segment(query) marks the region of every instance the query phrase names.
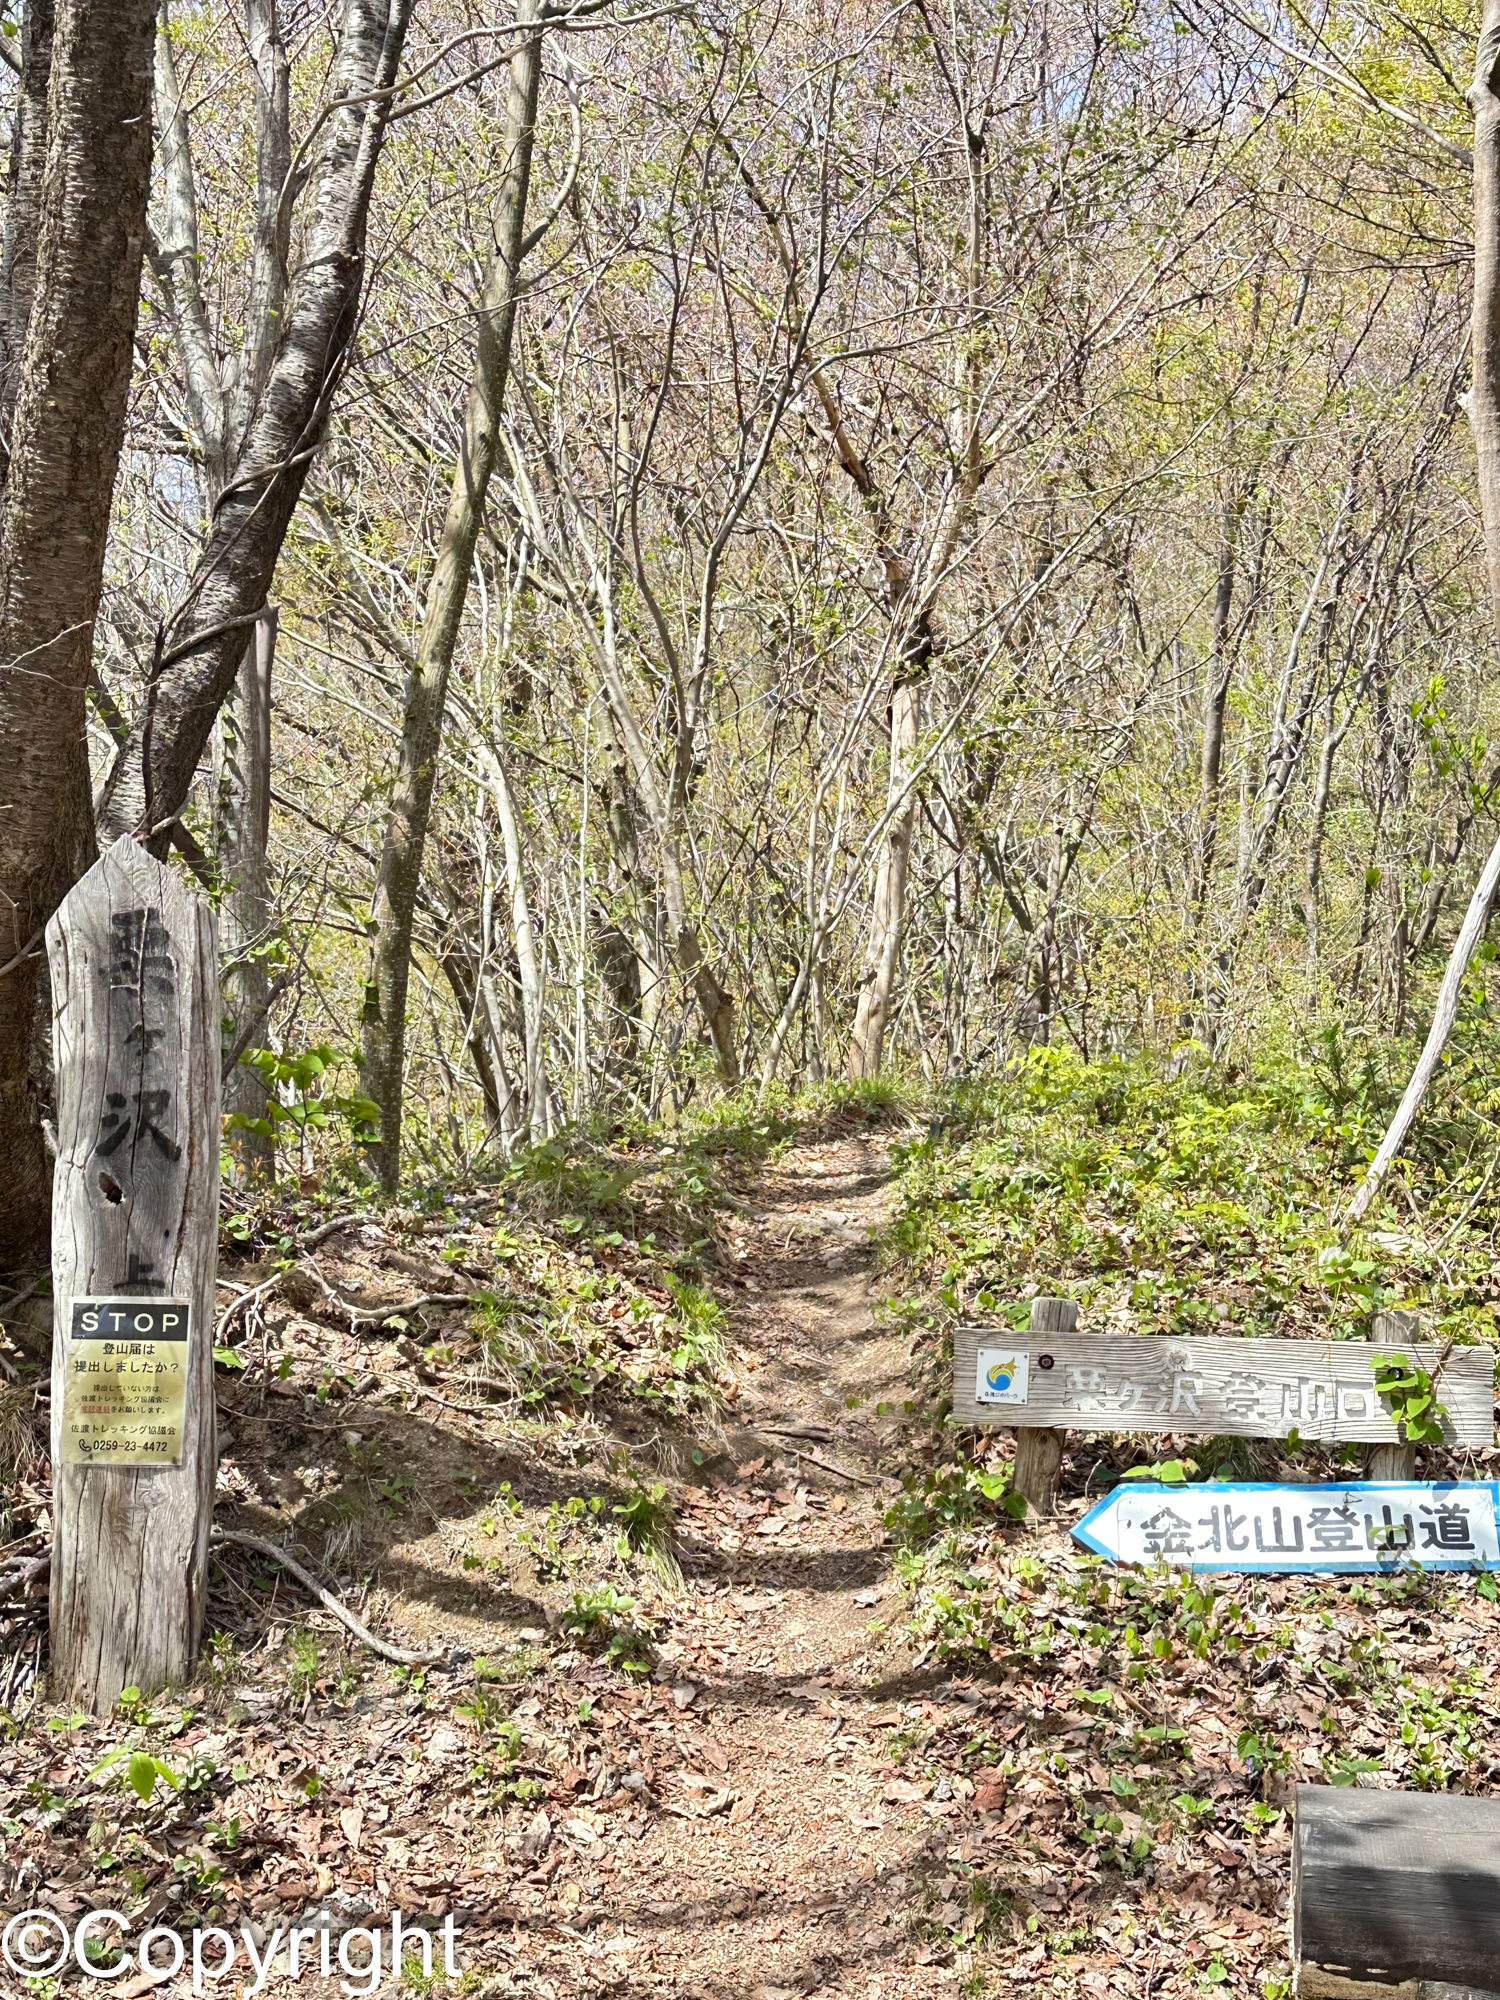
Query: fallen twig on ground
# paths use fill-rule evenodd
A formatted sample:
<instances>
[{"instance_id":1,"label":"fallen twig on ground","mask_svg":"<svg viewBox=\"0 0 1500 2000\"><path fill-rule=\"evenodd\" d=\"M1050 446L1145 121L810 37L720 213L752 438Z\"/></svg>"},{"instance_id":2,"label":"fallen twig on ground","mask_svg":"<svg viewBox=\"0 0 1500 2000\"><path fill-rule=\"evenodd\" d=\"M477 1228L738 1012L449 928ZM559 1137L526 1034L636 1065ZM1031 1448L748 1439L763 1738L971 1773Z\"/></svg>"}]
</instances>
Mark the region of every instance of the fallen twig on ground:
<instances>
[{"instance_id":1,"label":"fallen twig on ground","mask_svg":"<svg viewBox=\"0 0 1500 2000\"><path fill-rule=\"evenodd\" d=\"M13 1567L0 1572L0 1600L28 1587L31 1583L50 1570L52 1556L48 1553L24 1560Z\"/></svg>"},{"instance_id":2,"label":"fallen twig on ground","mask_svg":"<svg viewBox=\"0 0 1500 2000\"><path fill-rule=\"evenodd\" d=\"M421 1651L398 1647L375 1637L335 1595L327 1590L285 1550L265 1538L244 1532L215 1527L211 1536L211 1546L234 1545L244 1547L279 1564L364 1644L383 1658L405 1665L432 1664L445 1657L443 1650Z\"/></svg>"},{"instance_id":3,"label":"fallen twig on ground","mask_svg":"<svg viewBox=\"0 0 1500 2000\"><path fill-rule=\"evenodd\" d=\"M28 1299L38 1291L48 1273L44 1272L34 1277L30 1283L6 1295L0 1302L0 1311L4 1311Z\"/></svg>"},{"instance_id":4,"label":"fallen twig on ground","mask_svg":"<svg viewBox=\"0 0 1500 2000\"><path fill-rule=\"evenodd\" d=\"M396 1318L423 1308L437 1306L446 1307L471 1306L480 1302L471 1294L436 1294L421 1296L415 1299L396 1303L388 1308L370 1309L346 1306L351 1314L371 1325L378 1326Z\"/></svg>"},{"instance_id":5,"label":"fallen twig on ground","mask_svg":"<svg viewBox=\"0 0 1500 2000\"><path fill-rule=\"evenodd\" d=\"M214 1346L222 1345L225 1331L232 1322L245 1308L274 1287L284 1274L279 1270L260 1283L243 1291L220 1316L215 1327Z\"/></svg>"},{"instance_id":6,"label":"fallen twig on ground","mask_svg":"<svg viewBox=\"0 0 1500 2000\"><path fill-rule=\"evenodd\" d=\"M787 1455L804 1461L847 1481L873 1487L879 1484L877 1478L850 1470L810 1452L799 1451L789 1446L782 1447Z\"/></svg>"},{"instance_id":7,"label":"fallen twig on ground","mask_svg":"<svg viewBox=\"0 0 1500 2000\"><path fill-rule=\"evenodd\" d=\"M512 1398L506 1402L493 1404L480 1404L456 1401L442 1396L417 1381L404 1385L408 1392L417 1394L443 1407L465 1414L490 1417L505 1414L518 1407L519 1398Z\"/></svg>"},{"instance_id":8,"label":"fallen twig on ground","mask_svg":"<svg viewBox=\"0 0 1500 2000\"><path fill-rule=\"evenodd\" d=\"M225 1420L284 1425L312 1433L341 1434L357 1428L363 1432L380 1430L389 1420L388 1416L363 1414L330 1424L318 1423L293 1412L262 1411L257 1412L221 1403L217 1406L219 1416Z\"/></svg>"},{"instance_id":9,"label":"fallen twig on ground","mask_svg":"<svg viewBox=\"0 0 1500 2000\"><path fill-rule=\"evenodd\" d=\"M297 1239L299 1247L303 1249L314 1248L340 1231L366 1219L357 1212L336 1217L320 1225Z\"/></svg>"},{"instance_id":10,"label":"fallen twig on ground","mask_svg":"<svg viewBox=\"0 0 1500 2000\"><path fill-rule=\"evenodd\" d=\"M343 1298L321 1273L315 1260L309 1259L295 1268L309 1272L335 1307L349 1316L351 1333L357 1332L361 1324L373 1328L423 1308L431 1306L451 1307L472 1305L479 1302L474 1295L469 1293L423 1295L411 1300L394 1303L388 1307L363 1307Z\"/></svg>"}]
</instances>

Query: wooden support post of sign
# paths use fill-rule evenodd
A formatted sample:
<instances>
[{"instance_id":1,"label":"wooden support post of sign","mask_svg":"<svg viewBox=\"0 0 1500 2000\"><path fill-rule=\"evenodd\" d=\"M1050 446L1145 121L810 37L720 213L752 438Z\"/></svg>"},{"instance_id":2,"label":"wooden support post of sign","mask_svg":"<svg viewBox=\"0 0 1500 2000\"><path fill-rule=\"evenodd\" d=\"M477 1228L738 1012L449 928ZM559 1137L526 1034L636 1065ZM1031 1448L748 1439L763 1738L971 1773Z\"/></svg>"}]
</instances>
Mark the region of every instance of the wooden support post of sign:
<instances>
[{"instance_id":1,"label":"wooden support post of sign","mask_svg":"<svg viewBox=\"0 0 1500 2000\"><path fill-rule=\"evenodd\" d=\"M1012 1490L1023 1496L1032 1510L1039 1515L1050 1515L1055 1507L1065 1433L1054 1428L1034 1427L1017 1430ZM1079 1305L1070 1299L1038 1296L1031 1301L1029 1327L1030 1333L1073 1332L1077 1326Z\"/></svg>"},{"instance_id":2,"label":"wooden support post of sign","mask_svg":"<svg viewBox=\"0 0 1500 2000\"><path fill-rule=\"evenodd\" d=\"M213 914L176 876L129 837L120 838L73 889L47 927L57 1088L57 1157L53 1202L54 1343L51 1414L54 1531L50 1608L53 1699L102 1713L128 1684L146 1691L188 1673L202 1632L216 1459L212 1348L218 1223L220 1120L220 1018Z\"/></svg>"},{"instance_id":3,"label":"wooden support post of sign","mask_svg":"<svg viewBox=\"0 0 1500 2000\"><path fill-rule=\"evenodd\" d=\"M1395 1995L1400 1981L1447 1983L1484 2000L1500 1979L1500 1801L1469 1796L1305 1786L1296 1790L1292 1888L1294 1953L1305 1971L1312 1965L1351 1982L1373 1977L1383 1980L1382 1992ZM1307 1981L1309 1995L1326 1990L1319 1981Z\"/></svg>"},{"instance_id":4,"label":"wooden support post of sign","mask_svg":"<svg viewBox=\"0 0 1500 2000\"><path fill-rule=\"evenodd\" d=\"M1398 1443L1367 1446L1364 1460L1365 1474L1370 1480L1408 1482L1416 1477L1416 1449L1413 1444ZM1386 1351L1398 1351L1416 1342L1420 1334L1420 1318L1417 1314L1395 1311L1383 1311L1373 1314L1369 1339Z\"/></svg>"}]
</instances>

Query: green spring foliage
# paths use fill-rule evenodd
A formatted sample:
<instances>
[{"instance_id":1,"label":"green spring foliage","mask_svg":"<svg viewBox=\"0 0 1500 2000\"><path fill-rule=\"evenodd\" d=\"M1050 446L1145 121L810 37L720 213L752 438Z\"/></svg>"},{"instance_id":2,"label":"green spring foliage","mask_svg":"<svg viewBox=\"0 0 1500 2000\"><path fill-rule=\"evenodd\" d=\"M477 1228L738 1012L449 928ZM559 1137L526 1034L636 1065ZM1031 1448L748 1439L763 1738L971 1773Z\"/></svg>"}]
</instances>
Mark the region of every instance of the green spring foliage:
<instances>
[{"instance_id":1,"label":"green spring foliage","mask_svg":"<svg viewBox=\"0 0 1500 2000\"><path fill-rule=\"evenodd\" d=\"M923 1139L897 1150L901 1177L889 1241L900 1266L927 1289L915 1312L938 1327L962 1314L1007 1312L1023 1326L1028 1293L1054 1293L1079 1299L1085 1323L1124 1332L1365 1336L1373 1311L1392 1306L1421 1312L1426 1330L1461 1340L1492 1337L1500 1289L1489 1178L1495 1161L1493 1113L1500 1043L1486 1018L1473 1017L1445 1070L1410 1152L1391 1177L1384 1213L1350 1235L1340 1215L1405 1078L1404 1048L1354 1050L1337 1025L1323 1029L1297 1052L1271 1046L1253 1071L1209 1067L1189 1052L1085 1061L1067 1048L1035 1048L996 1076L951 1087Z\"/></svg>"}]
</instances>

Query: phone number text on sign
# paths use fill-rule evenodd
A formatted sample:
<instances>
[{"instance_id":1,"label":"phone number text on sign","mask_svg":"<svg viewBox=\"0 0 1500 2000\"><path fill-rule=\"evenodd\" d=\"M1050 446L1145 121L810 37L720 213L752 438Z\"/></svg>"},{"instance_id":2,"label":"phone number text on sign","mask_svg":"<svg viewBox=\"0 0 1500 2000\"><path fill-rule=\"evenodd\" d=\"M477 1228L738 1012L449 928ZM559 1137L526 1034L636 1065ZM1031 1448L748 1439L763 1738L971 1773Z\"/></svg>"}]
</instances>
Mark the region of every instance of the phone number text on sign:
<instances>
[{"instance_id":1,"label":"phone number text on sign","mask_svg":"<svg viewBox=\"0 0 1500 2000\"><path fill-rule=\"evenodd\" d=\"M71 1307L64 1394L63 1455L65 1463L144 1467L180 1464L182 1456L191 1309L183 1299L139 1298L74 1298Z\"/></svg>"}]
</instances>

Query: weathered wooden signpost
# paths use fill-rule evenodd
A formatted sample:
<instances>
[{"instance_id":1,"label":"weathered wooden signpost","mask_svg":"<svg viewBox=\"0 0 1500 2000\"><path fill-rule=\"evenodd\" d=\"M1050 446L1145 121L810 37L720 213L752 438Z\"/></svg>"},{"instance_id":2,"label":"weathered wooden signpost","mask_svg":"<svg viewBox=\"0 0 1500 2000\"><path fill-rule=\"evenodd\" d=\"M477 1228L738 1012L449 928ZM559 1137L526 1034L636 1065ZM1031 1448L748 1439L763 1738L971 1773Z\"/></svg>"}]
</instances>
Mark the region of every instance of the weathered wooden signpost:
<instances>
[{"instance_id":1,"label":"weathered wooden signpost","mask_svg":"<svg viewBox=\"0 0 1500 2000\"><path fill-rule=\"evenodd\" d=\"M1055 1506L1064 1446L1063 1432L1056 1428L1039 1425L1017 1429L1014 1489L1025 1496L1036 1512L1049 1515ZM1060 1297L1035 1297L1030 1304L1029 1332L1036 1334L1075 1331L1080 1310L1076 1302Z\"/></svg>"},{"instance_id":2,"label":"weathered wooden signpost","mask_svg":"<svg viewBox=\"0 0 1500 2000\"><path fill-rule=\"evenodd\" d=\"M960 1425L1004 1424L1018 1430L1015 1487L1039 1513L1053 1508L1064 1431L1068 1430L1247 1436L1375 1445L1383 1455L1373 1476L1410 1481L1414 1459L1376 1389L1375 1364L1381 1345L1354 1341L1189 1337L1146 1337L1075 1333L1077 1309L1065 1300L1035 1301L1054 1330L1009 1334L1000 1328L964 1327L955 1331L953 1417ZM1439 1380L1444 1441L1451 1446L1489 1447L1494 1441L1493 1394L1494 1350L1486 1344L1448 1350L1412 1339L1413 1323L1404 1316L1386 1315L1382 1342L1406 1352ZM1042 1450L1027 1443L1038 1432L1047 1440Z\"/></svg>"},{"instance_id":3,"label":"weathered wooden signpost","mask_svg":"<svg viewBox=\"0 0 1500 2000\"><path fill-rule=\"evenodd\" d=\"M219 1012L214 920L210 909L128 836L116 842L70 893L46 930L53 996L58 1150L53 1203L54 1346L51 1418L54 1518L50 1616L53 1695L99 1713L129 1684L148 1689L186 1674L201 1636L215 1470L212 1335L218 1223L220 1104Z\"/></svg>"},{"instance_id":4,"label":"weathered wooden signpost","mask_svg":"<svg viewBox=\"0 0 1500 2000\"><path fill-rule=\"evenodd\" d=\"M1365 1458L1365 1471L1371 1480L1411 1480L1415 1474L1416 1446L1402 1442L1382 1442L1368 1446ZM1378 1351L1402 1351L1417 1341L1421 1329L1418 1315L1396 1311L1383 1311L1373 1314L1369 1339Z\"/></svg>"}]
</instances>

